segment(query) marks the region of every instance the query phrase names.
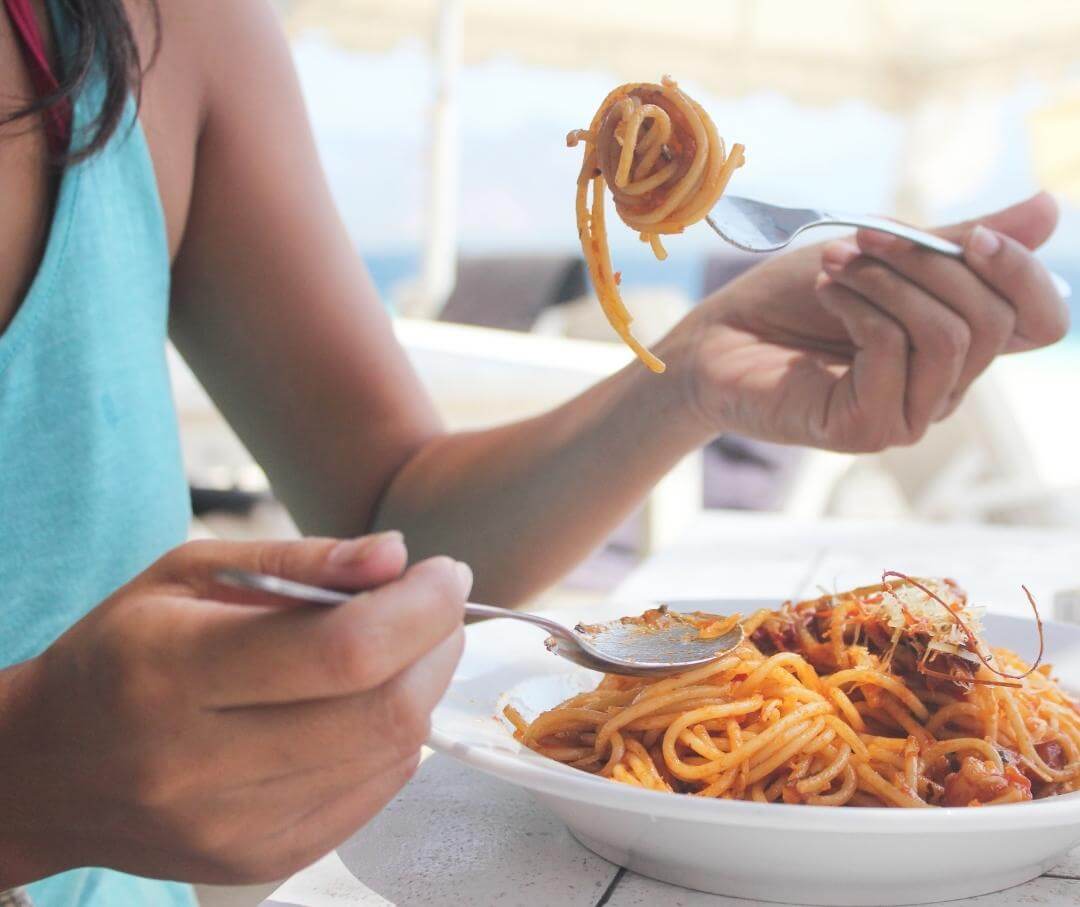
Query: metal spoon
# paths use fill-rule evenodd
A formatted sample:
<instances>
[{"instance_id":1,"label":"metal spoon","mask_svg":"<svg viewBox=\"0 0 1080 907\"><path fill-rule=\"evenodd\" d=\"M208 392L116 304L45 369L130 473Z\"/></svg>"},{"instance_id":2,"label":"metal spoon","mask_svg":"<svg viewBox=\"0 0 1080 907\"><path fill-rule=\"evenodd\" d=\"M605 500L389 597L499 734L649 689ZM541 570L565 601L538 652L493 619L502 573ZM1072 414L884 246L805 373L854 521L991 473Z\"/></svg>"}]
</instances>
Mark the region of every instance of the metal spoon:
<instances>
[{"instance_id":1,"label":"metal spoon","mask_svg":"<svg viewBox=\"0 0 1080 907\"><path fill-rule=\"evenodd\" d=\"M482 618L504 618L527 622L545 629L550 635L545 644L548 650L581 666L606 673L640 676L656 676L681 672L708 663L734 649L743 641L744 635L740 626L717 638L703 639L688 625L664 626L646 630L639 625L625 624L618 620L570 629L545 617L482 604L466 603L466 616ZM318 605L335 606L356 597L349 593L317 587L273 576L235 569L217 571L216 579L223 584L238 588L249 589Z\"/></svg>"},{"instance_id":2,"label":"metal spoon","mask_svg":"<svg viewBox=\"0 0 1080 907\"><path fill-rule=\"evenodd\" d=\"M846 226L867 228L895 235L958 260L963 257L963 248L953 242L909 226L876 216L826 212L822 210L785 208L738 196L723 195L706 218L707 223L722 239L739 248L751 252L769 252L784 248L798 235L808 229L820 226ZM1071 298L1071 287L1060 275L1051 272L1050 277L1063 300Z\"/></svg>"}]
</instances>

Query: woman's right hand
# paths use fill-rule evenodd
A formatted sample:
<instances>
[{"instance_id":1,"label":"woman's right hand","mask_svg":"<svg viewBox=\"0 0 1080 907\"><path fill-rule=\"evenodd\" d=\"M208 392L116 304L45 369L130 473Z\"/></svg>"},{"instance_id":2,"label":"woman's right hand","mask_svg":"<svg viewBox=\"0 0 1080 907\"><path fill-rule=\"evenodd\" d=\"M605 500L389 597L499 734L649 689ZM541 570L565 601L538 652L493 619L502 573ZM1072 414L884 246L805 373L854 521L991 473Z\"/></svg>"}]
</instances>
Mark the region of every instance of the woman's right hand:
<instances>
[{"instance_id":1,"label":"woman's right hand","mask_svg":"<svg viewBox=\"0 0 1080 907\"><path fill-rule=\"evenodd\" d=\"M4 808L0 821L0 889L78 866L104 866L140 875L216 883L263 881L287 875L329 851L383 807L415 771L431 712L448 684L463 647L463 608L472 584L468 566L438 557L405 569L406 550L399 534L389 533L350 541L318 539L267 543L194 542L175 549L95 609L37 658L0 673L0 783ZM304 582L366 591L339 607L297 606L265 594L236 591L214 581L216 571L228 567L260 571Z\"/></svg>"},{"instance_id":2,"label":"woman's right hand","mask_svg":"<svg viewBox=\"0 0 1080 907\"><path fill-rule=\"evenodd\" d=\"M1032 350L1061 340L1069 326L1069 310L1034 251L1052 234L1059 216L1055 201L1046 193L974 221L933 231L964 247L961 261L876 231L862 230L848 238L799 249L766 261L717 291L689 314L657 350L673 364L673 383L685 387L688 406L708 433L733 432L764 440L851 452L873 452L918 441L931 425L953 412L974 380L1002 353Z\"/></svg>"}]
</instances>

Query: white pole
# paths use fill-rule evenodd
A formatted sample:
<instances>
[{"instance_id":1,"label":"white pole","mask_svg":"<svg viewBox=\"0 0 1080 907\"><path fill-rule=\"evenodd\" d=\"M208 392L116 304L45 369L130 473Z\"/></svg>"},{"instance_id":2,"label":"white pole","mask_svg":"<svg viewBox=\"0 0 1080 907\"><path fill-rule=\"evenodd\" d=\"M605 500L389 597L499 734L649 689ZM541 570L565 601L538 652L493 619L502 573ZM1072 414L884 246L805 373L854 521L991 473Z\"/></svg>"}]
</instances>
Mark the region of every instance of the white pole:
<instances>
[{"instance_id":1,"label":"white pole","mask_svg":"<svg viewBox=\"0 0 1080 907\"><path fill-rule=\"evenodd\" d=\"M423 317L434 317L439 313L453 289L456 279L458 181L459 177L458 84L463 61L464 27L464 0L441 0L435 37L436 62L434 96L431 112L426 223L420 292L417 307L411 314Z\"/></svg>"}]
</instances>

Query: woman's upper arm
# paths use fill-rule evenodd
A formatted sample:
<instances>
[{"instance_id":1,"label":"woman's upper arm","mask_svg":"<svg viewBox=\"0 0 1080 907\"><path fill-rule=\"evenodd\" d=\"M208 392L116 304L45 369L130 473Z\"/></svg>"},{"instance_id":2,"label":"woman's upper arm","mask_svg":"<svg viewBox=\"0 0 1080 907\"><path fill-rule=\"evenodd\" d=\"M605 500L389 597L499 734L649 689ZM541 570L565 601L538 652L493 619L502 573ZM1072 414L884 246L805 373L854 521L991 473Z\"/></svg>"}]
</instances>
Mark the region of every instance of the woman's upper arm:
<instances>
[{"instance_id":1,"label":"woman's upper arm","mask_svg":"<svg viewBox=\"0 0 1080 907\"><path fill-rule=\"evenodd\" d=\"M234 428L267 471L277 493L306 531L340 534L360 531L370 522L382 490L402 463L440 427L432 406L396 340L373 285L336 212L319 163L288 47L272 10L264 0L232 0L225 4L200 0L188 7L206 23L198 23L200 66L207 75L206 115L197 153L192 200L184 237L174 264L171 335ZM341 90L363 91L361 84ZM374 162L357 160L358 168Z\"/></svg>"}]
</instances>

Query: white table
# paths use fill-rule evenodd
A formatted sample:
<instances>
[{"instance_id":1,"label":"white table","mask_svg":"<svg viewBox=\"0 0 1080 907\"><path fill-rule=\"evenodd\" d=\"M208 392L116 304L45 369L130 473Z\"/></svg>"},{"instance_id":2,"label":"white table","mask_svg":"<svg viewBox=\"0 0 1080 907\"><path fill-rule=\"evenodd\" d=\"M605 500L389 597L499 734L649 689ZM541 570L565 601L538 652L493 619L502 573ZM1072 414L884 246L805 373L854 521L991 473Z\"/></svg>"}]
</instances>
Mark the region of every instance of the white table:
<instances>
[{"instance_id":1,"label":"white table","mask_svg":"<svg viewBox=\"0 0 1080 907\"><path fill-rule=\"evenodd\" d=\"M325 907L389 905L559 905L565 907L676 905L683 907L722 907L757 903L685 890L627 872L599 858L578 844L558 821L520 789L484 775L438 754L424 760L415 779L382 813L335 852L292 878L264 903L264 907ZM977 602L1002 613L1025 613L1027 606L1018 585L1027 583L1049 617L1054 591L1080 585L1080 533L981 527L942 527L907 524L793 522L763 515L706 514L681 543L648 559L617 591L620 598L736 596L795 598L819 587L843 589L873 581L887 568L920 575L949 575L961 582ZM985 907L1024 904L1080 906L1080 854L1079 850L1052 872L1023 886L961 903Z\"/></svg>"}]
</instances>

